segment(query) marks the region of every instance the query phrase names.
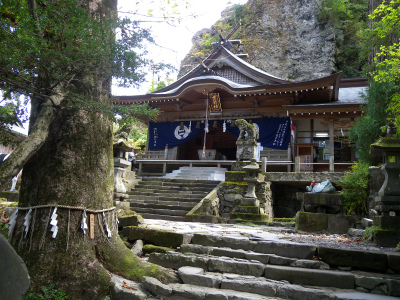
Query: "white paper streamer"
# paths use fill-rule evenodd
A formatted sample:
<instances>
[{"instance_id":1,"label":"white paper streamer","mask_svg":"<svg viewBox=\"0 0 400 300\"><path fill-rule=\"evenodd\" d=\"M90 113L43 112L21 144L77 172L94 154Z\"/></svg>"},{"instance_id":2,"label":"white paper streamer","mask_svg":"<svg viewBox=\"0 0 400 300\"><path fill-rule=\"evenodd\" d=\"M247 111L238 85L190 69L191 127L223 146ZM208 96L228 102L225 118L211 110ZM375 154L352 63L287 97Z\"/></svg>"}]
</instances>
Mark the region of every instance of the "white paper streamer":
<instances>
[{"instance_id":1,"label":"white paper streamer","mask_svg":"<svg viewBox=\"0 0 400 300\"><path fill-rule=\"evenodd\" d=\"M23 226L25 227L24 232L25 230L25 238L26 238L29 231L30 223L32 215L31 217L32 208L31 210L30 208L24 219L24 221Z\"/></svg>"},{"instance_id":2,"label":"white paper streamer","mask_svg":"<svg viewBox=\"0 0 400 300\"><path fill-rule=\"evenodd\" d=\"M208 122L206 122L205 127L205 129L204 129L206 133L209 133L209 126Z\"/></svg>"},{"instance_id":3,"label":"white paper streamer","mask_svg":"<svg viewBox=\"0 0 400 300\"><path fill-rule=\"evenodd\" d=\"M189 127L189 131L191 134L192 131L191 129L192 123L190 120Z\"/></svg>"},{"instance_id":4,"label":"white paper streamer","mask_svg":"<svg viewBox=\"0 0 400 300\"><path fill-rule=\"evenodd\" d=\"M57 218L58 215L56 214L57 208L58 207L55 207L52 214L51 218L50 225L52 225L51 230L49 231L53 232L52 237L52 238L56 238L58 232L58 228L57 223L58 223Z\"/></svg>"},{"instance_id":5,"label":"white paper streamer","mask_svg":"<svg viewBox=\"0 0 400 300\"><path fill-rule=\"evenodd\" d=\"M83 213L81 223L81 228L84 234L86 234L86 230L88 230L87 219L86 211L83 211Z\"/></svg>"},{"instance_id":6,"label":"white paper streamer","mask_svg":"<svg viewBox=\"0 0 400 300\"><path fill-rule=\"evenodd\" d=\"M9 229L8 236L11 237L16 224L17 215L18 213L18 209L16 209L12 215L11 215L9 223Z\"/></svg>"},{"instance_id":7,"label":"white paper streamer","mask_svg":"<svg viewBox=\"0 0 400 300\"><path fill-rule=\"evenodd\" d=\"M109 229L106 218L104 212L102 213L103 215L103 222L107 232L107 236L109 239L112 235L110 230Z\"/></svg>"},{"instance_id":8,"label":"white paper streamer","mask_svg":"<svg viewBox=\"0 0 400 300\"><path fill-rule=\"evenodd\" d=\"M226 122L224 119L223 128L223 132L226 132Z\"/></svg>"},{"instance_id":9,"label":"white paper streamer","mask_svg":"<svg viewBox=\"0 0 400 300\"><path fill-rule=\"evenodd\" d=\"M115 217L116 221L115 219L117 229L118 231L119 221L117 215L115 215Z\"/></svg>"}]
</instances>

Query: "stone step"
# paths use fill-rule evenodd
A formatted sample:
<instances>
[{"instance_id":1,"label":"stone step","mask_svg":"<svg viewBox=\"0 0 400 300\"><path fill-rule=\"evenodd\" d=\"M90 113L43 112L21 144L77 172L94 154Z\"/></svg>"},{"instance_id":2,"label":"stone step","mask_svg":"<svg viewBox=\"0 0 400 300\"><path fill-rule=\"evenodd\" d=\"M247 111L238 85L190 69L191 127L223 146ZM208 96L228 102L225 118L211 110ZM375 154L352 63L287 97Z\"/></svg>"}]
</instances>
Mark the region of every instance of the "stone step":
<instances>
[{"instance_id":1,"label":"stone step","mask_svg":"<svg viewBox=\"0 0 400 300\"><path fill-rule=\"evenodd\" d=\"M137 199L141 200L145 199L154 200L160 199L167 200L171 200L178 199L184 201L196 201L200 199L200 200L207 196L207 192L206 194L188 194L174 193L176 194L170 193L159 193L153 192L155 193L148 192L148 193L141 192L133 195L129 195L129 199L133 200Z\"/></svg>"},{"instance_id":2,"label":"stone step","mask_svg":"<svg viewBox=\"0 0 400 300\"><path fill-rule=\"evenodd\" d=\"M227 290L233 290L237 292L244 292L269 297L276 297L286 299L294 299L298 300L309 299L331 299L328 291L321 289L307 288L297 285L290 284L277 281L273 281L262 277L248 276L244 276L232 274L224 274L212 272L205 272L202 268L187 267L183 267L178 270L178 272L184 284L188 284L200 286L208 288L219 288L224 291Z\"/></svg>"},{"instance_id":3,"label":"stone step","mask_svg":"<svg viewBox=\"0 0 400 300\"><path fill-rule=\"evenodd\" d=\"M155 200L141 199L143 200L136 199L131 201L129 198L128 202L129 201L133 204L143 204L141 203L148 204L152 204L167 205L183 207L191 207L191 208L198 204L199 201L182 201L176 200L174 199L173 201L161 200ZM188 200L192 200L194 199L190 199Z\"/></svg>"},{"instance_id":4,"label":"stone step","mask_svg":"<svg viewBox=\"0 0 400 300\"><path fill-rule=\"evenodd\" d=\"M210 170L223 171L227 171L227 169L226 168L216 167L191 167L185 166L187 167L183 166L185 167L180 167L181 170L190 170L194 171L199 170Z\"/></svg>"},{"instance_id":5,"label":"stone step","mask_svg":"<svg viewBox=\"0 0 400 300\"><path fill-rule=\"evenodd\" d=\"M191 203L193 202L198 203L200 198L201 199L204 197L173 197L168 195L162 194L164 195L149 195L151 196L145 195L130 195L128 199L128 200L132 202L141 201L145 202L150 201L161 201L182 202L186 202Z\"/></svg>"},{"instance_id":6,"label":"stone step","mask_svg":"<svg viewBox=\"0 0 400 300\"><path fill-rule=\"evenodd\" d=\"M200 177L202 176L206 178L211 176L212 177L221 176L225 177L225 172L215 171L216 172L204 171L193 172L189 171L178 171L180 172L175 172L166 174L164 178L175 178L175 176L187 176L186 178Z\"/></svg>"},{"instance_id":7,"label":"stone step","mask_svg":"<svg viewBox=\"0 0 400 300\"><path fill-rule=\"evenodd\" d=\"M131 202L130 207L132 210L136 210L140 208L145 208L161 210L179 210L186 211L186 212L190 211L192 207L190 206L186 206L170 205L158 204L154 204L146 202L147 203L132 203Z\"/></svg>"},{"instance_id":8,"label":"stone step","mask_svg":"<svg viewBox=\"0 0 400 300\"><path fill-rule=\"evenodd\" d=\"M264 264L279 265L285 266L300 267L312 269L329 269L329 265L323 262L318 260L300 259L291 258L280 256L273 254L269 254L259 253L251 251L246 251L241 249L237 249L214 247L204 246L192 244L185 244L180 247L180 252L185 254L189 253L198 254L202 254L216 256L223 256L233 258L259 261Z\"/></svg>"},{"instance_id":9,"label":"stone step","mask_svg":"<svg viewBox=\"0 0 400 300\"><path fill-rule=\"evenodd\" d=\"M143 182L171 182L188 183L193 183L197 184L199 183L208 184L213 183L207 180L202 180L184 179L174 179L170 178L152 177L144 177L140 179Z\"/></svg>"},{"instance_id":10,"label":"stone step","mask_svg":"<svg viewBox=\"0 0 400 300\"><path fill-rule=\"evenodd\" d=\"M167 285L163 284L156 279L149 277L143 277L143 286L153 294L158 296L165 300L178 300L193 299L226 300L277 300L282 298L272 297L267 297L251 293L241 292L236 291L232 290L207 287L200 286L187 284L171 284Z\"/></svg>"},{"instance_id":11,"label":"stone step","mask_svg":"<svg viewBox=\"0 0 400 300\"><path fill-rule=\"evenodd\" d=\"M137 207L135 208L130 208L132 209L136 212L140 214L144 218L145 218L143 214L166 215L171 216L187 216L185 215L189 212L186 210L177 210L161 209L147 208L141 207Z\"/></svg>"},{"instance_id":12,"label":"stone step","mask_svg":"<svg viewBox=\"0 0 400 300\"><path fill-rule=\"evenodd\" d=\"M131 190L134 192L136 189L140 189L161 190L169 190L190 191L201 191L210 192L216 186L215 184L208 186L189 186L183 185L185 186L179 185L161 185L163 186L156 185L138 184L140 185L136 185L135 189Z\"/></svg>"},{"instance_id":13,"label":"stone step","mask_svg":"<svg viewBox=\"0 0 400 300\"><path fill-rule=\"evenodd\" d=\"M208 288L219 288L223 291L228 290L233 290L237 292L244 292L269 297L278 297L278 299L309 300L332 299L345 299L349 300L362 299L390 300L397 299L394 297L381 295L356 292L353 290L334 290L322 287L304 287L300 285L290 284L286 282L271 280L261 277L247 276L243 276L232 274L224 274L212 272L205 272L202 268L187 267L183 267L178 270L183 283Z\"/></svg>"},{"instance_id":14,"label":"stone step","mask_svg":"<svg viewBox=\"0 0 400 300\"><path fill-rule=\"evenodd\" d=\"M225 180L225 176L213 175L214 174L206 175L200 175L202 174L196 175L190 175L190 177L189 176L188 174L181 174L171 177L172 178L179 180L187 178L191 178L193 180L198 180L217 181L223 181Z\"/></svg>"},{"instance_id":15,"label":"stone step","mask_svg":"<svg viewBox=\"0 0 400 300\"><path fill-rule=\"evenodd\" d=\"M148 219L165 220L175 221L184 222L188 222L189 220L184 216L163 215L148 213L140 213L140 214L144 219Z\"/></svg>"},{"instance_id":16,"label":"stone step","mask_svg":"<svg viewBox=\"0 0 400 300\"><path fill-rule=\"evenodd\" d=\"M371 291L377 293L382 293L386 290L389 296L399 296L400 286L400 281L392 278L385 278L378 274L373 275L369 274L365 276L349 272L333 270L310 269L294 267L271 265L266 265L258 261L253 260L237 259L207 255L195 254L185 254L174 252L168 252L166 253L152 253L149 258L149 262L157 264L161 266L178 270L183 267L193 267L201 269L207 272L227 273L246 276L260 277L275 281L284 281L292 284L317 287L337 288L347 290L353 290L370 291L365 288L370 287Z\"/></svg>"},{"instance_id":17,"label":"stone step","mask_svg":"<svg viewBox=\"0 0 400 300\"><path fill-rule=\"evenodd\" d=\"M193 234L192 243L204 246L219 247L224 247L234 249L250 250L258 253L267 254L273 254L290 258L305 259L312 259L316 253L316 246L296 243L277 241L253 241L247 238L223 237L224 236L201 234Z\"/></svg>"},{"instance_id":18,"label":"stone step","mask_svg":"<svg viewBox=\"0 0 400 300\"><path fill-rule=\"evenodd\" d=\"M206 195L210 192L206 191L188 190L184 190L182 191L178 189L174 189L172 190L168 189L162 190L164 189L153 189L139 188L135 189L135 190L128 192L128 196L130 194L146 194L144 195L151 194L169 194L181 196L188 195L194 195L192 194L201 195Z\"/></svg>"}]
</instances>

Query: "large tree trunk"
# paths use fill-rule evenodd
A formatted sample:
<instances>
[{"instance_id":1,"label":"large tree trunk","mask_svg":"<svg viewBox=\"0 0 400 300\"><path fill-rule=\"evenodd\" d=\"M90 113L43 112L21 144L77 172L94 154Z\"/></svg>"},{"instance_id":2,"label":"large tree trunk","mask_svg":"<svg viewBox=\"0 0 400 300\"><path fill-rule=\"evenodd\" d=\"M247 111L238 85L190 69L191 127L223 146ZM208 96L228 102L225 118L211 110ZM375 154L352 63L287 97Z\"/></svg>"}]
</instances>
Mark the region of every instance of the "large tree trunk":
<instances>
[{"instance_id":1,"label":"large tree trunk","mask_svg":"<svg viewBox=\"0 0 400 300\"><path fill-rule=\"evenodd\" d=\"M110 277L104 267L129 278L139 280L145 274L152 275L161 279L167 279L163 269L150 264L142 264L124 245L118 236L115 220L114 211L106 211L104 215L112 234L111 238L106 237L103 213L94 213L94 240L80 230L83 210L67 208L62 206L85 208L89 210L99 210L112 208L113 177L112 124L103 114L73 109L62 109L56 115L49 129L48 137L40 148L28 161L24 167L19 204L20 208L43 206L32 209L32 217L28 234L25 236L23 223L28 210L19 210L15 229L10 239L13 246L26 263L33 283L35 287L52 285L65 290L71 299L103 299L108 292ZM111 105L110 92L110 78L101 78L97 75L92 77L92 85L85 84L90 78L81 81L80 86L75 85L75 92L79 91L86 99ZM110 17L116 13L116 0L86 0L84 4L100 13L95 16ZM49 217L57 205L58 235L53 239ZM40 121L41 105L32 105L32 120Z\"/></svg>"}]
</instances>

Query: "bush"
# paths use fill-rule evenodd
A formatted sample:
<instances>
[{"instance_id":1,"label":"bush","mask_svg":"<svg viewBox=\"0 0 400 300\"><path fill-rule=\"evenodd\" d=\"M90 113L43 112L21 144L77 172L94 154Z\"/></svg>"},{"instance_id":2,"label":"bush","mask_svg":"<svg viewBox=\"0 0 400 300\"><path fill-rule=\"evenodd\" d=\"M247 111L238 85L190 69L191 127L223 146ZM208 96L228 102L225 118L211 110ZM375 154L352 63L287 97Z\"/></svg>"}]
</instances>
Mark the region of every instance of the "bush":
<instances>
[{"instance_id":1,"label":"bush","mask_svg":"<svg viewBox=\"0 0 400 300\"><path fill-rule=\"evenodd\" d=\"M346 172L340 183L342 184L343 188L344 205L346 209L346 213L352 215L359 215L363 216L367 215L368 211L367 202L368 204L368 194L369 172L369 165L365 163L358 163L351 167L351 171Z\"/></svg>"},{"instance_id":2,"label":"bush","mask_svg":"<svg viewBox=\"0 0 400 300\"><path fill-rule=\"evenodd\" d=\"M23 299L24 300L67 300L68 298L65 293L62 289L56 289L54 285L51 285L47 287L41 287L41 291L37 293L32 290L32 289L28 291L28 292Z\"/></svg>"}]
</instances>

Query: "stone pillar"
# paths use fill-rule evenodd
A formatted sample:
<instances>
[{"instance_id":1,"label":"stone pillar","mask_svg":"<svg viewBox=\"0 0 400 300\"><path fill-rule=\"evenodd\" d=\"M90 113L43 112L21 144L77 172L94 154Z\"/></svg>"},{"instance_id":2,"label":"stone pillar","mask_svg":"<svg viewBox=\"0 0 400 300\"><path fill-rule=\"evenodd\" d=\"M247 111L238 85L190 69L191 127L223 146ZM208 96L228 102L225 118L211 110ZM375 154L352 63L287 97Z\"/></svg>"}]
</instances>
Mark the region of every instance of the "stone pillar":
<instances>
[{"instance_id":1,"label":"stone pillar","mask_svg":"<svg viewBox=\"0 0 400 300\"><path fill-rule=\"evenodd\" d=\"M254 158L256 157L257 142L254 140L237 140L236 144L237 146L237 161L243 161L247 160L249 161Z\"/></svg>"}]
</instances>

